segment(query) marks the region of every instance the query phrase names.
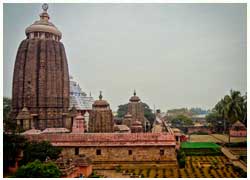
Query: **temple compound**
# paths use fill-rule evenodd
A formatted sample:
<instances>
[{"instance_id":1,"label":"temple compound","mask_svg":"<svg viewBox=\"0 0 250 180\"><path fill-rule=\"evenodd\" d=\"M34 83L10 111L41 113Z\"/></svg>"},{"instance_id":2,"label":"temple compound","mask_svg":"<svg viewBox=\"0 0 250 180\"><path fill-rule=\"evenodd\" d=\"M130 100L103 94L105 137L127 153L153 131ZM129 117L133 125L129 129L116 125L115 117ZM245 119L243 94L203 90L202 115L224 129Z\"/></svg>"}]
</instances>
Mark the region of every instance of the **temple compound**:
<instances>
[{"instance_id":1,"label":"temple compound","mask_svg":"<svg viewBox=\"0 0 250 180\"><path fill-rule=\"evenodd\" d=\"M36 21L25 30L26 35L26 39L22 41L18 49L15 62L13 78L12 101L12 119L15 119L20 128L27 129L34 127L37 129L44 129L48 127L64 127L65 119L64 120L65 115L68 111L69 105L69 77L67 59L63 44L60 42L62 35L60 31L49 20L50 18L47 12L48 7L45 3L43 6L43 11L40 15L40 20ZM31 115L22 119L20 113L25 113Z\"/></svg>"},{"instance_id":2,"label":"temple compound","mask_svg":"<svg viewBox=\"0 0 250 180\"><path fill-rule=\"evenodd\" d=\"M139 97L135 93L130 99L128 107L128 112L125 118L124 124L119 126L115 125L112 112L109 103L103 99L101 92L98 100L94 101L91 109L88 103L87 108L81 101L85 96L78 85L73 81L70 82L69 77L67 61L63 45L60 41L62 34L49 20L49 16L47 12L48 6L44 3L43 11L40 15L40 19L26 29L27 38L22 42L18 50L15 64L13 81L12 110L13 119L16 120L18 125L26 131L21 134L31 141L49 141L55 146L62 147L62 157L56 163L63 168L65 164L64 159L71 158L75 160L81 157L91 160L94 169L112 169L117 166L141 164L152 166L177 167L176 151L176 141L174 133L171 131L155 133L143 133L147 121L144 115L144 110ZM86 120L83 112L89 110L89 120ZM79 163L75 162L75 165L68 166L70 172ZM72 101L69 108L69 92ZM83 168L86 165L82 164L79 169Z\"/></svg>"}]
</instances>

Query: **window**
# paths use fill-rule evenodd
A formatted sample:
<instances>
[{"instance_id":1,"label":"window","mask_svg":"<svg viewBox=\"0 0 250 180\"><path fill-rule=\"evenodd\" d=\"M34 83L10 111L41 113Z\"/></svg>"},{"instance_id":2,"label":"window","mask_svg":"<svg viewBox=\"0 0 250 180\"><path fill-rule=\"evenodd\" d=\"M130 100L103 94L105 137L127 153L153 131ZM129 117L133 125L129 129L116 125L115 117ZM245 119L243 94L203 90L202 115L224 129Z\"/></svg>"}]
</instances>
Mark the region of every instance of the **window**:
<instances>
[{"instance_id":1,"label":"window","mask_svg":"<svg viewBox=\"0 0 250 180\"><path fill-rule=\"evenodd\" d=\"M79 155L79 147L76 147L75 150L75 155Z\"/></svg>"},{"instance_id":2,"label":"window","mask_svg":"<svg viewBox=\"0 0 250 180\"><path fill-rule=\"evenodd\" d=\"M132 155L132 150L128 150L128 155Z\"/></svg>"},{"instance_id":3,"label":"window","mask_svg":"<svg viewBox=\"0 0 250 180\"><path fill-rule=\"evenodd\" d=\"M164 150L162 148L160 151L160 155L164 155Z\"/></svg>"},{"instance_id":4,"label":"window","mask_svg":"<svg viewBox=\"0 0 250 180\"><path fill-rule=\"evenodd\" d=\"M101 155L101 150L99 149L96 150L96 155Z\"/></svg>"}]
</instances>

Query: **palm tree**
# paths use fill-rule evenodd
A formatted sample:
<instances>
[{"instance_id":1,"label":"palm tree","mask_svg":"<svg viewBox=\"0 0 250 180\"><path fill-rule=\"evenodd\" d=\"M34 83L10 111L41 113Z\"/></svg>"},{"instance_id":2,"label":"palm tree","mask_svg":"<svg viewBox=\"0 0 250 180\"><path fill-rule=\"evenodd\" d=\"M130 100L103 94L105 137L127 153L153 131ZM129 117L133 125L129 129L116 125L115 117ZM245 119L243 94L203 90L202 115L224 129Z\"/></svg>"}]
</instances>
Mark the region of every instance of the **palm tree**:
<instances>
[{"instance_id":1,"label":"palm tree","mask_svg":"<svg viewBox=\"0 0 250 180\"><path fill-rule=\"evenodd\" d=\"M216 104L215 108L222 117L223 117L224 121L224 132L225 134L226 126L225 128L226 120L229 125L228 124L229 140L229 144L230 142L230 134L229 129L231 124L240 119L243 120L244 119L241 119L244 115L244 102L246 101L245 98L242 97L239 91L236 91L230 90L230 95L227 95Z\"/></svg>"},{"instance_id":2,"label":"palm tree","mask_svg":"<svg viewBox=\"0 0 250 180\"><path fill-rule=\"evenodd\" d=\"M220 114L224 122L224 129L223 134L225 134L226 130L226 120L228 119L227 116L228 113L226 107L225 109L226 105L226 101L223 99L222 99L216 104L215 109L218 113L219 114Z\"/></svg>"}]
</instances>

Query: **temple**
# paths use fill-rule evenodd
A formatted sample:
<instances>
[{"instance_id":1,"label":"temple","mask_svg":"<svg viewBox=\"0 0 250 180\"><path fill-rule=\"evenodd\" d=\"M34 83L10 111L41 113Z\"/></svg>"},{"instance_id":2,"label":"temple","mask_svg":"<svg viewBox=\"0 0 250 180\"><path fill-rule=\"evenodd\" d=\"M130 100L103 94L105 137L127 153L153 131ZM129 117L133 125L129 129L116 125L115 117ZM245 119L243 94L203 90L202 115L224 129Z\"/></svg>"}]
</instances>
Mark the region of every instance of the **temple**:
<instances>
[{"instance_id":1,"label":"temple","mask_svg":"<svg viewBox=\"0 0 250 180\"><path fill-rule=\"evenodd\" d=\"M40 15L40 19L25 29L26 39L22 41L18 49L15 62L13 78L12 101L12 119L16 120L20 128L25 130L33 126L37 129L44 129L48 127L64 127L65 119L65 115L68 111L69 105L69 77L67 59L63 44L60 42L62 35L55 25L49 21L50 17L47 11L48 7L45 3L43 6L43 11ZM26 110L31 116L28 121L20 118L22 111L25 106Z\"/></svg>"},{"instance_id":2,"label":"temple","mask_svg":"<svg viewBox=\"0 0 250 180\"><path fill-rule=\"evenodd\" d=\"M112 111L110 108L109 103L105 100L102 99L102 95L100 91L100 93L99 100L97 100L94 102L92 112L90 116L89 125L89 132L96 133L102 133L113 132L114 130L114 123Z\"/></svg>"}]
</instances>

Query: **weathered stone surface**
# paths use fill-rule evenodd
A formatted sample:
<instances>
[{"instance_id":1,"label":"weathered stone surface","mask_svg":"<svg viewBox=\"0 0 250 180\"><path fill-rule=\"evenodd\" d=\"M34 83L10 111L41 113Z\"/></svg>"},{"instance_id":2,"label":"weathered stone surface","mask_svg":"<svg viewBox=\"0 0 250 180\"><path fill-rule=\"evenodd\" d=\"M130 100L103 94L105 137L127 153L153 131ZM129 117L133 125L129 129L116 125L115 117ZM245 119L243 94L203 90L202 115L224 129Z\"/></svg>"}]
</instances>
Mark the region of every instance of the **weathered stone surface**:
<instances>
[{"instance_id":1,"label":"weathered stone surface","mask_svg":"<svg viewBox=\"0 0 250 180\"><path fill-rule=\"evenodd\" d=\"M130 164L139 163L161 163L176 166L177 164L175 149L176 143L174 135L169 133L123 133L119 134L111 133L86 133L84 134L36 134L32 135L28 134L24 136L29 140L33 140L37 141L48 140L55 146L63 147L62 153L64 157L73 158L79 155L85 155L90 158L95 166L98 167L102 164L107 165L107 168L112 168L115 164L132 163Z\"/></svg>"},{"instance_id":2,"label":"weathered stone surface","mask_svg":"<svg viewBox=\"0 0 250 180\"><path fill-rule=\"evenodd\" d=\"M134 92L134 96L131 97L128 104L128 111L127 113L132 115L132 120L131 124L132 124L137 121L141 122L142 128L143 130L145 125L144 108L142 102L141 102L139 97L137 95L136 97L136 92ZM135 132L133 131L131 130L131 132ZM137 132L139 131L134 131Z\"/></svg>"},{"instance_id":3,"label":"weathered stone surface","mask_svg":"<svg viewBox=\"0 0 250 180\"><path fill-rule=\"evenodd\" d=\"M64 127L63 117L62 113L67 113L69 105L69 77L67 60L63 44L60 42L54 40L44 39L27 39L22 41L18 50L15 63L13 79L12 102L12 117L15 118L25 105L31 114L33 114L35 120L34 124L37 129L44 129L48 127Z\"/></svg>"},{"instance_id":4,"label":"weathered stone surface","mask_svg":"<svg viewBox=\"0 0 250 180\"><path fill-rule=\"evenodd\" d=\"M90 113L89 124L89 131L87 132L96 133L103 133L114 132L114 123L112 111L107 101L106 100L102 100L102 96L100 92L99 100L97 100L93 103L92 108L92 112Z\"/></svg>"}]
</instances>

